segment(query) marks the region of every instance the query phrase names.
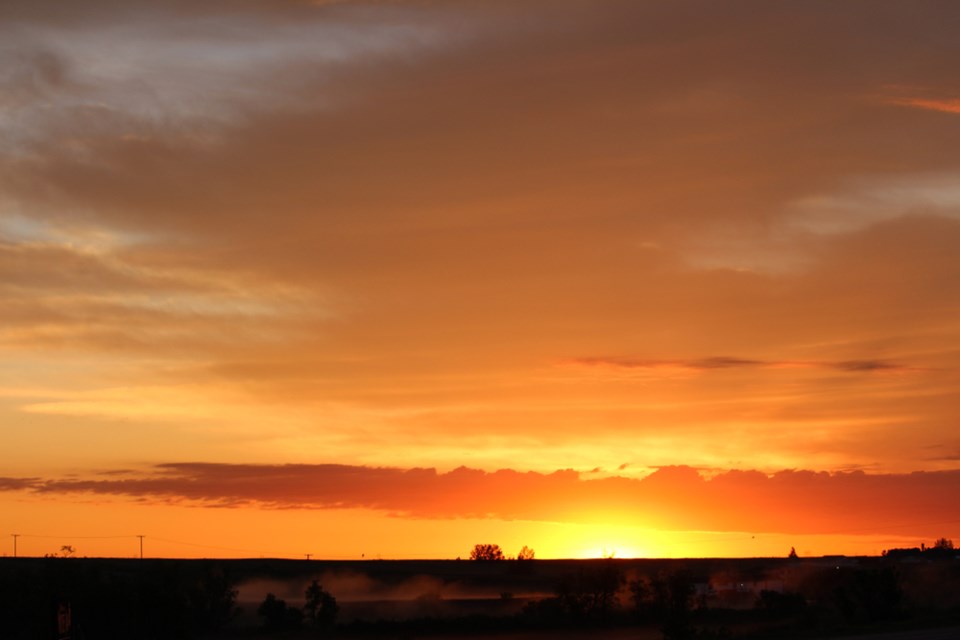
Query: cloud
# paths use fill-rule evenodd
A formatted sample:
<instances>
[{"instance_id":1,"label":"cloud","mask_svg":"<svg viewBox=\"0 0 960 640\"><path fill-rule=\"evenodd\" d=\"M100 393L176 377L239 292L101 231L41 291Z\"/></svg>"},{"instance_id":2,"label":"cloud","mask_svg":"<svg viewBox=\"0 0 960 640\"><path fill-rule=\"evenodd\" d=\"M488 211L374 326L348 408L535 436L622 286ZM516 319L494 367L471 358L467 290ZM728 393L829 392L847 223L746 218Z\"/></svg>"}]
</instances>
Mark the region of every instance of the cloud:
<instances>
[{"instance_id":1,"label":"cloud","mask_svg":"<svg viewBox=\"0 0 960 640\"><path fill-rule=\"evenodd\" d=\"M0 477L0 491L17 491L31 489L36 489L42 484L42 480L39 478L22 478Z\"/></svg>"},{"instance_id":2,"label":"cloud","mask_svg":"<svg viewBox=\"0 0 960 640\"><path fill-rule=\"evenodd\" d=\"M953 120L861 98L911 83L948 96L960 48L952 5L882 1L837 3L550 1L461 3L127 2L3 2L0 12L0 278L0 341L3 387L59 387L6 410L33 426L39 411L56 412L58 428L71 429L84 416L106 441L120 428L108 420L131 414L140 428L157 414L169 417L171 434L192 433L213 409L201 400L212 387L254 417L291 408L301 420L270 420L263 437L287 445L283 460L334 450L350 463L503 466L534 459L543 467L614 468L631 446L648 453L647 464L837 467L878 463L881 469L938 468L915 451L939 435L957 407L958 299L960 233ZM239 449L236 425L203 440L212 460ZM581 359L576 368L548 366L568 354L622 355ZM602 384L584 384L584 370L603 373ZM796 376L771 375L778 366L797 368ZM37 443L26 455L45 457Z\"/></svg>"},{"instance_id":3,"label":"cloud","mask_svg":"<svg viewBox=\"0 0 960 640\"><path fill-rule=\"evenodd\" d=\"M842 371L857 372L897 371L909 370L909 369L893 363L881 361L858 360L856 361L849 361L830 363L831 367Z\"/></svg>"},{"instance_id":4,"label":"cloud","mask_svg":"<svg viewBox=\"0 0 960 640\"><path fill-rule=\"evenodd\" d=\"M548 474L504 469L488 472L462 467L443 473L431 468L402 468L337 465L270 465L187 463L158 464L140 477L81 479L6 478L0 484L3 490L62 496L80 493L131 497L153 501L181 501L211 507L263 506L277 508L312 509L364 508L389 512L401 517L430 518L486 518L589 522L641 521L660 528L798 533L880 533L893 530L931 535L946 522L960 519L953 497L960 488L960 471L871 475L859 471L834 473L786 470L772 474L737 470L720 471L707 479L688 466L662 467L643 479L616 477L592 479L567 469Z\"/></svg>"},{"instance_id":5,"label":"cloud","mask_svg":"<svg viewBox=\"0 0 960 640\"><path fill-rule=\"evenodd\" d=\"M5 61L0 78L6 108L0 118L4 149L29 157L37 144L53 139L63 144L62 152L89 161L97 153L92 141L101 136L143 140L167 136L200 146L219 139L224 127L245 122L249 113L266 109L300 110L303 84L318 86L347 67L402 52L408 56L446 41L436 11L424 9L402 12L386 7L374 12L350 5L328 7L296 2L279 2L269 9L261 3L206 3L200 8L178 3L128 3L119 11L107 3L88 2L82 10L63 10L54 3L39 2L40 7L7 6L0 55ZM325 109L339 106L328 92L326 100L315 95L310 108Z\"/></svg>"},{"instance_id":6,"label":"cloud","mask_svg":"<svg viewBox=\"0 0 960 640\"><path fill-rule=\"evenodd\" d=\"M169 355L218 351L231 341L254 345L282 331L294 331L292 325L309 318L318 320L329 314L330 307L318 299L317 292L258 281L256 277L197 269L147 257L149 249L137 245L132 249L111 247L111 239L94 235L87 239L82 230L49 230L45 241L23 240L4 241L0 234L0 345L14 348L57 347L80 347L93 351L118 349L150 354L163 344ZM224 324L232 325L231 337L222 330Z\"/></svg>"},{"instance_id":7,"label":"cloud","mask_svg":"<svg viewBox=\"0 0 960 640\"><path fill-rule=\"evenodd\" d=\"M699 359L675 360L648 360L619 357L597 357L575 358L563 363L576 366L633 370L682 369L705 372L714 370L768 368L774 369L807 368L829 369L853 373L862 372L866 373L877 372L902 372L917 371L918 369L893 362L878 360L859 360L828 362L818 362L762 360L724 356L718 356Z\"/></svg>"},{"instance_id":8,"label":"cloud","mask_svg":"<svg viewBox=\"0 0 960 640\"><path fill-rule=\"evenodd\" d=\"M891 176L862 176L847 179L846 183L829 192L806 195L784 206L783 233L810 233L826 236L846 234L878 225L887 226L904 217L913 217L913 222L919 226L923 224L922 215L957 219L960 215L960 190L955 169L949 166L945 171Z\"/></svg>"},{"instance_id":9,"label":"cloud","mask_svg":"<svg viewBox=\"0 0 960 640\"><path fill-rule=\"evenodd\" d=\"M960 114L960 99L937 99L913 97L903 97L899 98L889 98L884 101L889 104L939 112L953 114Z\"/></svg>"},{"instance_id":10,"label":"cloud","mask_svg":"<svg viewBox=\"0 0 960 640\"><path fill-rule=\"evenodd\" d=\"M936 444L934 445L930 445L926 448L939 454L927 459L934 461L956 462L960 461L960 446L953 446L941 444Z\"/></svg>"}]
</instances>

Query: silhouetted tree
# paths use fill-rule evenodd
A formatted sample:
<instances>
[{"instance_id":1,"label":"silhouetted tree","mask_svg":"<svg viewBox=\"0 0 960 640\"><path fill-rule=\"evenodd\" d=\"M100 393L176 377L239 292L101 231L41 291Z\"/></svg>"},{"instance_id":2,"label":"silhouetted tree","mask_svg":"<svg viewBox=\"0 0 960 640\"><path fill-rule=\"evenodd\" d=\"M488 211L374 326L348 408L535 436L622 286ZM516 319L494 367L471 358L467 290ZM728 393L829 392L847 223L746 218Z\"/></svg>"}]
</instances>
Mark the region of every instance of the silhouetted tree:
<instances>
[{"instance_id":1,"label":"silhouetted tree","mask_svg":"<svg viewBox=\"0 0 960 640\"><path fill-rule=\"evenodd\" d=\"M523 546L519 552L516 559L521 561L526 560L533 560L535 557L535 551L527 546Z\"/></svg>"},{"instance_id":2,"label":"silhouetted tree","mask_svg":"<svg viewBox=\"0 0 960 640\"><path fill-rule=\"evenodd\" d=\"M628 587L630 591L633 608L636 615L642 619L649 613L651 609L652 591L649 579L642 577L628 583Z\"/></svg>"},{"instance_id":3,"label":"silhouetted tree","mask_svg":"<svg viewBox=\"0 0 960 640\"><path fill-rule=\"evenodd\" d=\"M616 564L609 562L599 567L581 570L576 574L562 581L557 589L557 594L563 613L575 619L591 619L603 618L618 605L617 595L623 583L623 576Z\"/></svg>"},{"instance_id":4,"label":"silhouetted tree","mask_svg":"<svg viewBox=\"0 0 960 640\"><path fill-rule=\"evenodd\" d=\"M954 544L952 540L944 537L937 540L932 548L943 550L954 550Z\"/></svg>"},{"instance_id":5,"label":"silhouetted tree","mask_svg":"<svg viewBox=\"0 0 960 640\"><path fill-rule=\"evenodd\" d=\"M332 627L339 611L339 607L334 596L321 587L317 580L313 580L305 592L306 602L304 608L305 615L312 626L318 629L328 629Z\"/></svg>"},{"instance_id":6,"label":"silhouetted tree","mask_svg":"<svg viewBox=\"0 0 960 640\"><path fill-rule=\"evenodd\" d=\"M651 587L658 612L662 615L663 623L662 632L665 640L684 640L694 637L695 633L691 620L691 611L695 589L692 577L686 570L679 570L666 575L661 574L652 582Z\"/></svg>"},{"instance_id":7,"label":"silhouetted tree","mask_svg":"<svg viewBox=\"0 0 960 640\"><path fill-rule=\"evenodd\" d=\"M266 597L259 607L257 612L259 616L264 617L264 625L266 629L273 631L292 629L298 628L301 624L302 618L302 612L298 609L294 607L288 607L287 603L282 599L278 599L273 593L268 593Z\"/></svg>"},{"instance_id":8,"label":"silhouetted tree","mask_svg":"<svg viewBox=\"0 0 960 640\"><path fill-rule=\"evenodd\" d=\"M504 555L500 546L496 544L476 544L471 552L470 556L470 560L487 561L504 560Z\"/></svg>"},{"instance_id":9,"label":"silhouetted tree","mask_svg":"<svg viewBox=\"0 0 960 640\"><path fill-rule=\"evenodd\" d=\"M233 588L233 584L221 567L216 566L208 569L198 578L187 594L195 626L201 629L215 631L225 626L233 617L237 611L236 602L238 591Z\"/></svg>"},{"instance_id":10,"label":"silhouetted tree","mask_svg":"<svg viewBox=\"0 0 960 640\"><path fill-rule=\"evenodd\" d=\"M761 590L759 595L755 604L755 608L774 615L791 615L804 611L807 605L805 598L800 593L786 592L782 593L770 590Z\"/></svg>"},{"instance_id":11,"label":"silhouetted tree","mask_svg":"<svg viewBox=\"0 0 960 640\"><path fill-rule=\"evenodd\" d=\"M836 585L833 590L833 603L837 610L849 621L875 622L895 618L900 615L903 596L899 575L895 568L890 566L877 569L862 569L839 572L835 579Z\"/></svg>"}]
</instances>

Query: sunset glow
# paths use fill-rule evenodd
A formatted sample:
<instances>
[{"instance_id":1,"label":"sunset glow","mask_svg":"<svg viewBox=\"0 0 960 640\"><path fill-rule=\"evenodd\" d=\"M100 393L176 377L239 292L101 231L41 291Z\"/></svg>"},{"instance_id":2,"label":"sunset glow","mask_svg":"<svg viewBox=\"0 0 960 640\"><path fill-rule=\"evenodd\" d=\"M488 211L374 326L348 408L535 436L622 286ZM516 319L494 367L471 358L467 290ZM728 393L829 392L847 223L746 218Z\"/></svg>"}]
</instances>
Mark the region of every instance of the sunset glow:
<instances>
[{"instance_id":1,"label":"sunset glow","mask_svg":"<svg viewBox=\"0 0 960 640\"><path fill-rule=\"evenodd\" d=\"M960 90L956 79L958 9L928 2L787 3L682 1L376 2L43 2L3 2L0 28L0 553L39 556L71 543L81 556L136 556L186 557L457 558L482 541L500 544L509 556L528 544L540 558L742 556L866 554L960 535Z\"/></svg>"}]
</instances>

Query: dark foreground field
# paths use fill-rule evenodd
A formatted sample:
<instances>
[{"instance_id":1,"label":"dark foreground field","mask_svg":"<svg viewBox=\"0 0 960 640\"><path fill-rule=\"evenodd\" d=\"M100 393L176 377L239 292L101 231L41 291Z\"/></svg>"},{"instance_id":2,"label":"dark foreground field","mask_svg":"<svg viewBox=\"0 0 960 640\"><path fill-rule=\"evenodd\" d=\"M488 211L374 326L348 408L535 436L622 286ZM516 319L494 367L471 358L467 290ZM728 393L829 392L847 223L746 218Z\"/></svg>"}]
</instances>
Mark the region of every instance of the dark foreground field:
<instances>
[{"instance_id":1,"label":"dark foreground field","mask_svg":"<svg viewBox=\"0 0 960 640\"><path fill-rule=\"evenodd\" d=\"M940 640L960 638L960 563L954 555L934 557L907 555L882 558L739 559L551 561L387 561L343 562L270 560L139 560L60 558L0 558L0 636L3 640L173 638L399 638L531 640L733 638L830 638L859 633L864 640Z\"/></svg>"}]
</instances>

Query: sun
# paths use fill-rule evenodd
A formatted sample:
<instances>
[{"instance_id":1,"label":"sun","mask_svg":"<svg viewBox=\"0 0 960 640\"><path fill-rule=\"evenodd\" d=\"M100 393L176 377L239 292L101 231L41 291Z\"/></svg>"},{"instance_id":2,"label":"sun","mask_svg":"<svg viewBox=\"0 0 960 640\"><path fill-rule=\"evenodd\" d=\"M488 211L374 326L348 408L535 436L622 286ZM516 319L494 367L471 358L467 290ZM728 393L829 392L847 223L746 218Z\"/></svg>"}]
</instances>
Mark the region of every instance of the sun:
<instances>
[{"instance_id":1,"label":"sun","mask_svg":"<svg viewBox=\"0 0 960 640\"><path fill-rule=\"evenodd\" d=\"M579 557L585 559L599 558L620 559L628 559L646 557L650 556L638 547L624 544L606 544L586 549Z\"/></svg>"},{"instance_id":2,"label":"sun","mask_svg":"<svg viewBox=\"0 0 960 640\"><path fill-rule=\"evenodd\" d=\"M622 559L663 557L671 536L663 531L628 524L592 523L556 523L546 527L542 527L530 532L531 539L535 540L534 545L537 551L537 557L563 559L583 559L616 558Z\"/></svg>"}]
</instances>

